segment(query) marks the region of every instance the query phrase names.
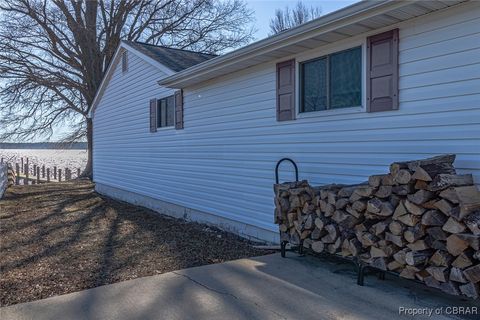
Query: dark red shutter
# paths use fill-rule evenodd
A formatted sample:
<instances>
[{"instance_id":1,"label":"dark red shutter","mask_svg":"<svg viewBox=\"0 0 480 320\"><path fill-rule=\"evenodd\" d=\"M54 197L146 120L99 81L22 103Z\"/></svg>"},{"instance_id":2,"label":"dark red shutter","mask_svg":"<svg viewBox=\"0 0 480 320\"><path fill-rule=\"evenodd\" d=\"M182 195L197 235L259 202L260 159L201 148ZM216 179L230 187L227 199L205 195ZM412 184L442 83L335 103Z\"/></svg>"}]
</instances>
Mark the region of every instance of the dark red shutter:
<instances>
[{"instance_id":1,"label":"dark red shutter","mask_svg":"<svg viewBox=\"0 0 480 320\"><path fill-rule=\"evenodd\" d=\"M295 119L295 60L294 59L282 62L277 64L277 121L282 121L291 120Z\"/></svg>"},{"instance_id":2,"label":"dark red shutter","mask_svg":"<svg viewBox=\"0 0 480 320\"><path fill-rule=\"evenodd\" d=\"M390 31L375 35L367 38L367 112L378 112L398 109L398 45L399 41L398 34L398 28Z\"/></svg>"},{"instance_id":3,"label":"dark red shutter","mask_svg":"<svg viewBox=\"0 0 480 320\"><path fill-rule=\"evenodd\" d=\"M156 132L157 130L157 99L151 99L150 102L150 107L149 111L150 117L150 132Z\"/></svg>"},{"instance_id":4,"label":"dark red shutter","mask_svg":"<svg viewBox=\"0 0 480 320\"><path fill-rule=\"evenodd\" d=\"M178 129L183 129L184 127L183 112L183 90L179 90L175 92L175 128Z\"/></svg>"}]
</instances>

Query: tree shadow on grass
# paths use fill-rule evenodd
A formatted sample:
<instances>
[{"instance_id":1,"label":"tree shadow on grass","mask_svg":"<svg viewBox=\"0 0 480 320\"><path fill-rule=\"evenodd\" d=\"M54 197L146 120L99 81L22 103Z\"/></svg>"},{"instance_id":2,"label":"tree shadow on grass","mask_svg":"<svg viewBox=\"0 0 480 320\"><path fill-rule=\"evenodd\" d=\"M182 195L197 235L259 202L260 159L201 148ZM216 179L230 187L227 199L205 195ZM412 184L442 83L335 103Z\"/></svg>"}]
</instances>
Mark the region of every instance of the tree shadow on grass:
<instances>
[{"instance_id":1,"label":"tree shadow on grass","mask_svg":"<svg viewBox=\"0 0 480 320\"><path fill-rule=\"evenodd\" d=\"M1 224L0 229L1 244L0 271L2 275L0 282L0 305L6 305L39 299L54 295L68 293L120 281L216 262L239 258L262 253L253 249L247 242L229 234L195 223L187 223L181 220L163 216L152 211L101 196L94 192L92 184L86 185L70 183L64 183L42 189L40 185L32 188L23 187L21 197L17 198L13 195L16 191L9 191L7 205L0 209ZM18 282L28 283L28 289Z\"/></svg>"}]
</instances>

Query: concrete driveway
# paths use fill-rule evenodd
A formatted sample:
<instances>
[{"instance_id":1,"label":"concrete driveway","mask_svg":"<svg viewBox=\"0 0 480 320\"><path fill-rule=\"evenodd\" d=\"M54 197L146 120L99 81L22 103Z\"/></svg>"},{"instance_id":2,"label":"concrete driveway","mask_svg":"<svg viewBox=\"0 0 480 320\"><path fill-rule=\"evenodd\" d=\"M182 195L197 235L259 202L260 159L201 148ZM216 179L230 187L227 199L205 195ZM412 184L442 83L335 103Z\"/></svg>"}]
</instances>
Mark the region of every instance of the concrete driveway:
<instances>
[{"instance_id":1,"label":"concrete driveway","mask_svg":"<svg viewBox=\"0 0 480 320\"><path fill-rule=\"evenodd\" d=\"M277 254L188 269L150 277L146 277L28 303L0 308L0 319L196 319L368 319L444 319L461 318L448 313L454 311L447 306L476 308L480 309L479 302L448 296L412 282L389 276L384 282L373 276L367 276L364 287L357 286L353 266L329 258L299 257L293 253L289 253L287 259L283 259ZM412 316L398 311L402 308L414 308L425 315ZM478 313L463 318L468 319L478 319ZM427 317L430 310L442 313Z\"/></svg>"}]
</instances>

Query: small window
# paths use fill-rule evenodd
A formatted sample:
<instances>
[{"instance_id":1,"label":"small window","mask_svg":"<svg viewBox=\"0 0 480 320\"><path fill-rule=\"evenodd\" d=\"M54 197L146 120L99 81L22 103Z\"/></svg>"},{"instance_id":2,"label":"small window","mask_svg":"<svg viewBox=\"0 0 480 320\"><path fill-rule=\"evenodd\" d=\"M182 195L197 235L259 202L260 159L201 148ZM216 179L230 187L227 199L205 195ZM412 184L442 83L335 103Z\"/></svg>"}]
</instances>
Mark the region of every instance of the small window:
<instances>
[{"instance_id":1,"label":"small window","mask_svg":"<svg viewBox=\"0 0 480 320\"><path fill-rule=\"evenodd\" d=\"M174 105L174 97L173 95L168 97L160 99L157 102L157 127L167 127L174 126L174 114L175 110Z\"/></svg>"},{"instance_id":2,"label":"small window","mask_svg":"<svg viewBox=\"0 0 480 320\"><path fill-rule=\"evenodd\" d=\"M128 52L126 51L125 50L122 54L122 72L126 72L128 69Z\"/></svg>"},{"instance_id":3,"label":"small window","mask_svg":"<svg viewBox=\"0 0 480 320\"><path fill-rule=\"evenodd\" d=\"M351 49L339 52L305 62L300 65L300 112L308 112L350 107L361 106L361 47L356 47Z\"/></svg>"}]
</instances>

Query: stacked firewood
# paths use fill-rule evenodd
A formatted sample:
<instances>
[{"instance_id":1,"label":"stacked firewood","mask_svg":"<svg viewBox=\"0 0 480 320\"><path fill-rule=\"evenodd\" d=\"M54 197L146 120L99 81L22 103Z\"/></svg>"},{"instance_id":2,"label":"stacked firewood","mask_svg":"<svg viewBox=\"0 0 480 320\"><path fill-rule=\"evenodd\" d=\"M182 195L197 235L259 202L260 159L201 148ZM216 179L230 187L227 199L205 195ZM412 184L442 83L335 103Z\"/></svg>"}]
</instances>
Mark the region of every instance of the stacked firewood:
<instances>
[{"instance_id":1,"label":"stacked firewood","mask_svg":"<svg viewBox=\"0 0 480 320\"><path fill-rule=\"evenodd\" d=\"M456 155L443 155L429 159L392 163L388 174L370 176L367 182L357 185L332 185L317 187L310 186L307 181L292 182L275 185L275 222L279 225L281 240L310 249L317 253L324 252L357 258L364 263L380 269L399 273L401 277L423 281L427 285L457 295L463 294L473 298L479 298L480 272L480 194L470 174L457 174L453 164Z\"/></svg>"}]
</instances>

